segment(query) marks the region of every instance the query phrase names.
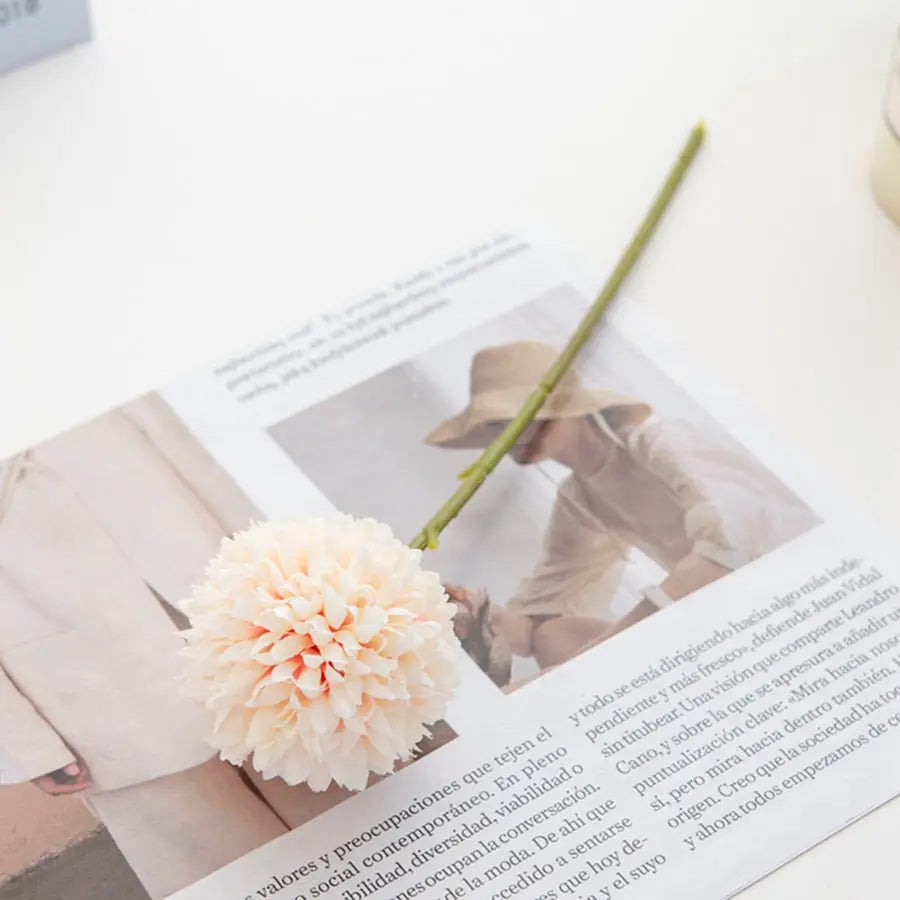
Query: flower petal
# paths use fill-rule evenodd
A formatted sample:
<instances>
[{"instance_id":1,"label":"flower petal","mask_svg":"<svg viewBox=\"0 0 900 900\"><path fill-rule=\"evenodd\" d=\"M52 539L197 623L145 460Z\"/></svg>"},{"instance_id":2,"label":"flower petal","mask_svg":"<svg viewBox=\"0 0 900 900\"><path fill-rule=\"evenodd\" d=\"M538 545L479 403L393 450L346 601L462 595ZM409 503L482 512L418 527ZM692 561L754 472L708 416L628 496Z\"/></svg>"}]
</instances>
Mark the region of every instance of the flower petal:
<instances>
[{"instance_id":1,"label":"flower petal","mask_svg":"<svg viewBox=\"0 0 900 900\"><path fill-rule=\"evenodd\" d=\"M421 554L406 547L382 523L342 516L259 523L223 542L203 581L183 605L192 626L183 636L181 691L207 708L211 722L208 740L222 759L238 764L249 758L262 775L322 791L334 782L356 790L367 785L370 773L387 774L397 760L409 758L430 724L442 718L456 681L459 644L452 629L452 610L437 574L421 570Z\"/></svg>"}]
</instances>

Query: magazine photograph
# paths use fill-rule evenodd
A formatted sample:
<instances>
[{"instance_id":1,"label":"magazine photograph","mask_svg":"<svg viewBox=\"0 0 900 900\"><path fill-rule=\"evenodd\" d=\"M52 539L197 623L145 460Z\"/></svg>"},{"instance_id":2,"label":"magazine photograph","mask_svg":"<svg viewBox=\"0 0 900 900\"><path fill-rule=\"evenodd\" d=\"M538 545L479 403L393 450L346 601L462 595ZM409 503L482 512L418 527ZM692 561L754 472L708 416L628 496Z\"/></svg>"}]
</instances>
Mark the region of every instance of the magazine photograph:
<instances>
[{"instance_id":1,"label":"magazine photograph","mask_svg":"<svg viewBox=\"0 0 900 900\"><path fill-rule=\"evenodd\" d=\"M733 439L695 402L613 329L607 330L521 438L473 504L471 525L448 533L433 556L441 572L454 581L447 591L462 606L456 620L465 621L463 647L496 685L511 690L517 681L561 664L638 619L643 591L670 591L674 601L787 543L819 523L816 514ZM272 437L337 508L391 523L411 535L425 511L437 505L459 471L507 425L552 362L583 305L575 291L563 289L548 294L269 428ZM360 432L366 435L368 454L362 466L354 452Z\"/></svg>"}]
</instances>

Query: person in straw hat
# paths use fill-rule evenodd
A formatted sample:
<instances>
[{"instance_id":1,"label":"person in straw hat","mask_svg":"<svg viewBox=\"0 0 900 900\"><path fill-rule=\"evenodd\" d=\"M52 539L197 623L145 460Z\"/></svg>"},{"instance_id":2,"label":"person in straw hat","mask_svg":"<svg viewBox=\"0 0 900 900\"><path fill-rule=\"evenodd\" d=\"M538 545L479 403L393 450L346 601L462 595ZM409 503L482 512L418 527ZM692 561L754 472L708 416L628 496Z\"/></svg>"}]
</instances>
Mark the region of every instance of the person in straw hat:
<instances>
[{"instance_id":1,"label":"person in straw hat","mask_svg":"<svg viewBox=\"0 0 900 900\"><path fill-rule=\"evenodd\" d=\"M517 655L533 656L542 668L553 666L771 550L812 527L817 522L814 513L735 442L721 432L687 421L661 421L647 402L612 391L588 387L570 370L509 454L521 466L554 459L572 471L560 486L544 540L541 559L505 606L492 609L493 628ZM520 342L485 349L476 354L471 365L469 406L427 435L428 444L448 448L484 448L506 427L557 356L557 349L539 342ZM620 620L613 622L609 607L624 578L631 548L638 548L668 573L660 583L642 588L638 604Z\"/></svg>"}]
</instances>

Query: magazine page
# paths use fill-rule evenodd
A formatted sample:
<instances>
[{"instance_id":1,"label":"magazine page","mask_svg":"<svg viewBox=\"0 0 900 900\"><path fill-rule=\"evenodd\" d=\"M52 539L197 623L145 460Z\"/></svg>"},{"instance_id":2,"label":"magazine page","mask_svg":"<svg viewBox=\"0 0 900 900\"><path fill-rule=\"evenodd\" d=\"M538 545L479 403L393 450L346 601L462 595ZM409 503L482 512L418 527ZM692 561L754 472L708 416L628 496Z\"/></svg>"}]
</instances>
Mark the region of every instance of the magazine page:
<instances>
[{"instance_id":1,"label":"magazine page","mask_svg":"<svg viewBox=\"0 0 900 900\"><path fill-rule=\"evenodd\" d=\"M564 394L500 465L428 558L456 609L454 628L464 649L460 684L446 715L411 760L358 794L334 787L319 793L213 759L198 710L178 695L176 652L186 620L178 608L223 538L257 519L342 511L387 522L409 540L452 490L457 475L516 410L587 307L570 269L525 238L506 234L422 269L349 305L66 433L3 464L0 500L0 783L81 796L150 895L191 900L423 898L722 898L734 893L900 792L895 761L900 745L900 591L892 551L730 399L693 371L622 300L618 312L579 357Z\"/></svg>"}]
</instances>

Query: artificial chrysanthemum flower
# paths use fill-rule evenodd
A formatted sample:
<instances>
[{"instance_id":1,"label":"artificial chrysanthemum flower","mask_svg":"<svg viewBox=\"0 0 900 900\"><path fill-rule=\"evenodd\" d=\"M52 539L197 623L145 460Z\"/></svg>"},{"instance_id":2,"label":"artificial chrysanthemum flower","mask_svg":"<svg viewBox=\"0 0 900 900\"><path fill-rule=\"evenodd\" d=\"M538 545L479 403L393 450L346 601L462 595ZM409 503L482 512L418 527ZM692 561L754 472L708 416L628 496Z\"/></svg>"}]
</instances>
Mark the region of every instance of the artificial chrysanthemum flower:
<instances>
[{"instance_id":1,"label":"artificial chrysanthemum flower","mask_svg":"<svg viewBox=\"0 0 900 900\"><path fill-rule=\"evenodd\" d=\"M224 541L219 554L209 565L205 580L181 606L192 622L184 650L183 691L209 710L209 741L223 759L240 766L247 759L265 778L280 777L290 785L306 782L314 790L324 790L333 782L358 791L366 785L370 773L389 774L397 761L408 759L434 723L441 719L456 682L459 644L452 627L452 610L436 573L421 569L419 553L396 540L389 527L373 520L340 517L260 523Z\"/></svg>"}]
</instances>

